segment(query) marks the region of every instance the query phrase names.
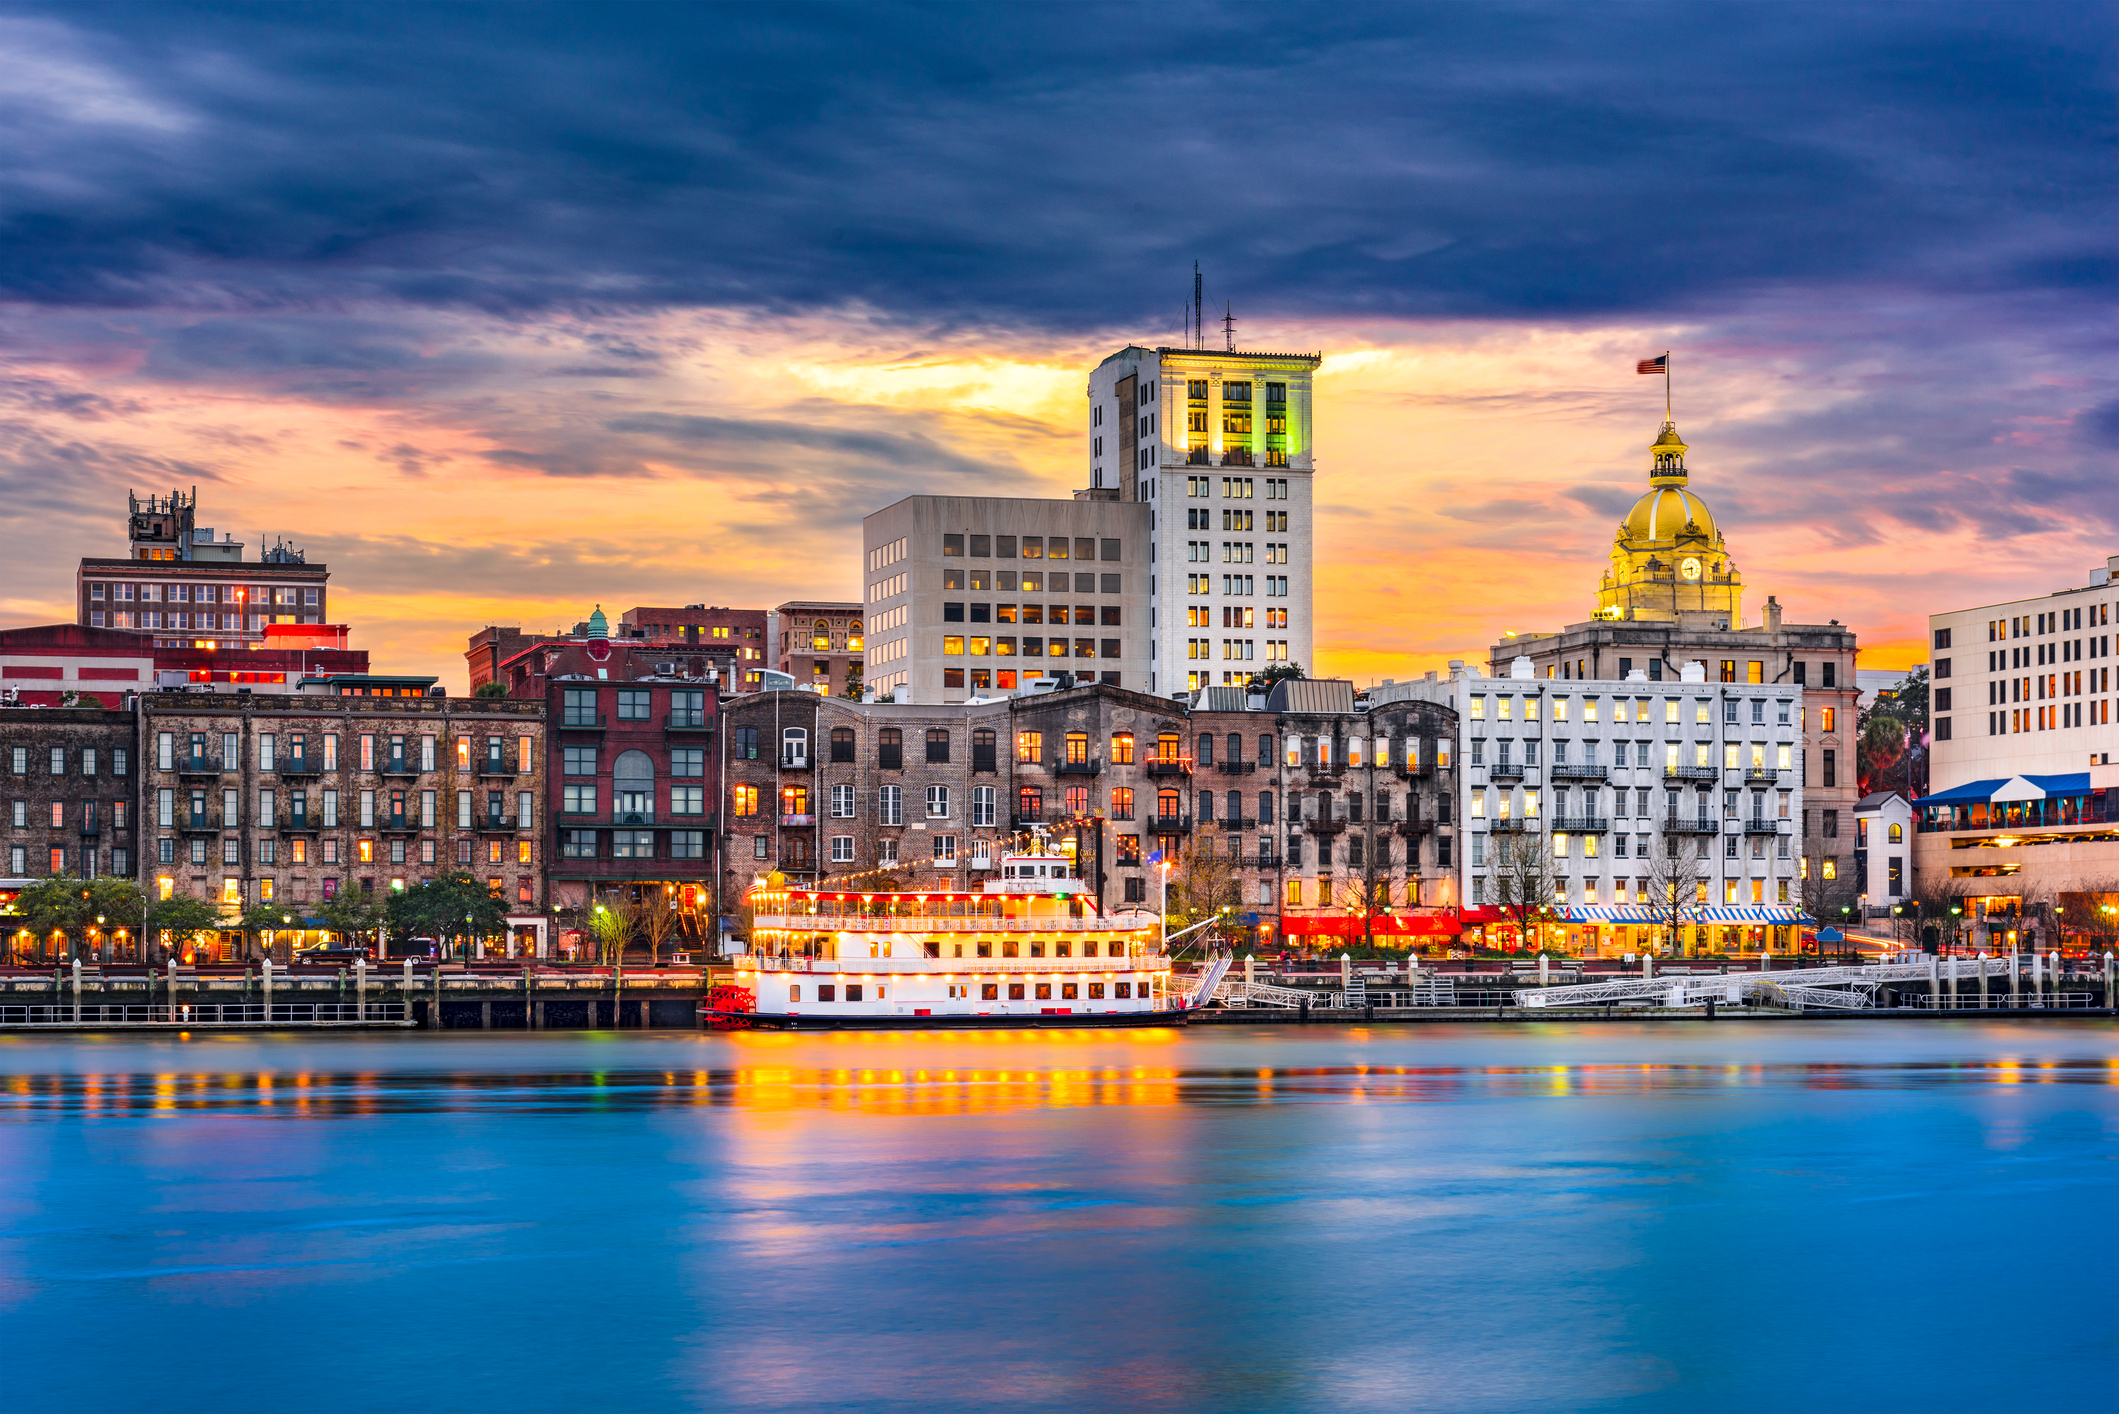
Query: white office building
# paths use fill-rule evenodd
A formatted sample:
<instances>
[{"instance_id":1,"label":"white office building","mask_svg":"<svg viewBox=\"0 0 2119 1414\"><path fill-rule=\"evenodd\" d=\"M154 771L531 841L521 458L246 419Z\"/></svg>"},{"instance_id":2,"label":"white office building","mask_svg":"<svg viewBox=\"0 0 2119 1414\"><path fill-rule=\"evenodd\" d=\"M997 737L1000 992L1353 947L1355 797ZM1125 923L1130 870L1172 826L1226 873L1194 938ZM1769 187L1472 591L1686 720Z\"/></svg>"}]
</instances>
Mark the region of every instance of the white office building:
<instances>
[{"instance_id":1,"label":"white office building","mask_svg":"<svg viewBox=\"0 0 2119 1414\"><path fill-rule=\"evenodd\" d=\"M1106 358L1092 373L1088 385L1091 495L1148 506L1149 690L1163 694L1241 682L1274 661L1293 661L1315 670L1312 630L1312 477L1315 471L1312 379L1322 355L1129 346Z\"/></svg>"}]
</instances>

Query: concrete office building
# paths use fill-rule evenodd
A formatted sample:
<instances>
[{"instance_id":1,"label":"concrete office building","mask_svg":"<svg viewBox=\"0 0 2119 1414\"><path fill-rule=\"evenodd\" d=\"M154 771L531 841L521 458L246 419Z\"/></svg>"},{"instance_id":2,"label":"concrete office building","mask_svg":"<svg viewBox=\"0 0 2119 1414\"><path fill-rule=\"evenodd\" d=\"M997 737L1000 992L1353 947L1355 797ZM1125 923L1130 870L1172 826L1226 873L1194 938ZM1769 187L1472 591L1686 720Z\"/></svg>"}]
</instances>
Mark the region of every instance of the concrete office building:
<instances>
[{"instance_id":1,"label":"concrete office building","mask_svg":"<svg viewBox=\"0 0 2119 1414\"><path fill-rule=\"evenodd\" d=\"M1312 476L1315 471L1312 378L1322 356L1128 345L1094 369L1088 383L1091 491L1150 508L1152 533L1147 556L1152 664L1145 687L1158 694L1239 683L1274 661L1294 661L1314 669L1312 629Z\"/></svg>"},{"instance_id":2,"label":"concrete office building","mask_svg":"<svg viewBox=\"0 0 2119 1414\"><path fill-rule=\"evenodd\" d=\"M1017 692L1031 682L1061 676L1141 691L1149 681L1148 506L1091 493L1073 500L938 496L911 496L868 516L864 522L866 682L879 695L926 705Z\"/></svg>"}]
</instances>

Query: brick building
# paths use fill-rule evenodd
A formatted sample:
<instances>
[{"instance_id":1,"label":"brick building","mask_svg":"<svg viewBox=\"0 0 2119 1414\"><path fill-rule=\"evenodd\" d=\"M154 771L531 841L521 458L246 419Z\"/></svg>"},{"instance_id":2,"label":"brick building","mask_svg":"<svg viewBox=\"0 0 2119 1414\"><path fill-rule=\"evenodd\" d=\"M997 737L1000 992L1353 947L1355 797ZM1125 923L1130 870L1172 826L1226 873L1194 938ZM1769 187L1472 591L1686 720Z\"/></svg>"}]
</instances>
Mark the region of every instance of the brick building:
<instances>
[{"instance_id":1,"label":"brick building","mask_svg":"<svg viewBox=\"0 0 2119 1414\"><path fill-rule=\"evenodd\" d=\"M138 776L147 852L138 869L143 885L160 893L181 890L220 904L231 917L252 903L282 903L311 941L322 924L315 909L344 889L380 895L455 870L482 877L511 913L510 954L537 949L544 931L546 722L541 702L483 698L387 698L308 694L215 695L188 692L144 695L138 711ZM218 950L232 959L237 939L231 934Z\"/></svg>"},{"instance_id":2,"label":"brick building","mask_svg":"<svg viewBox=\"0 0 2119 1414\"><path fill-rule=\"evenodd\" d=\"M10 896L35 880L57 874L132 876L136 864L134 838L136 787L135 716L131 710L59 708L0 710L0 759L6 810L5 867L0 892ZM138 919L110 920L112 931L102 950L107 955L128 956ZM51 955L44 941L14 935L7 939L7 957L33 961Z\"/></svg>"},{"instance_id":3,"label":"brick building","mask_svg":"<svg viewBox=\"0 0 2119 1414\"><path fill-rule=\"evenodd\" d=\"M594 637L534 645L500 665L513 697L542 703L550 728L547 762L551 904L570 909L606 899L635 900L653 886L683 891L711 918L713 903L699 897L714 881L721 775L716 740L721 695L712 657L702 649Z\"/></svg>"},{"instance_id":4,"label":"brick building","mask_svg":"<svg viewBox=\"0 0 2119 1414\"><path fill-rule=\"evenodd\" d=\"M70 624L57 624L0 631L0 692L10 704L26 707L57 707L71 698L92 697L111 709L122 706L127 695L151 688L155 680L155 651L136 634Z\"/></svg>"},{"instance_id":5,"label":"brick building","mask_svg":"<svg viewBox=\"0 0 2119 1414\"><path fill-rule=\"evenodd\" d=\"M307 562L303 552L278 544L251 562L243 559L243 544L196 524L196 493L144 498L129 496L127 556L82 558L77 571L77 621L80 625L139 633L153 646L241 649L261 642L271 624L320 625L328 621L328 567Z\"/></svg>"},{"instance_id":6,"label":"brick building","mask_svg":"<svg viewBox=\"0 0 2119 1414\"><path fill-rule=\"evenodd\" d=\"M570 631L547 635L525 634L519 627L488 625L470 636L466 652L470 692L501 677L500 666L535 645L585 640L601 624L605 636L636 645L658 644L688 658L702 658L719 674L722 696L760 689L762 670L769 665L768 614L763 610L694 605L677 608L637 607L624 611L614 631L599 610Z\"/></svg>"},{"instance_id":7,"label":"brick building","mask_svg":"<svg viewBox=\"0 0 2119 1414\"><path fill-rule=\"evenodd\" d=\"M772 666L794 678L797 686L825 688L834 697L846 696L849 685L864 682L865 628L861 604L832 601L791 601L780 605L770 614L774 640Z\"/></svg>"}]
</instances>

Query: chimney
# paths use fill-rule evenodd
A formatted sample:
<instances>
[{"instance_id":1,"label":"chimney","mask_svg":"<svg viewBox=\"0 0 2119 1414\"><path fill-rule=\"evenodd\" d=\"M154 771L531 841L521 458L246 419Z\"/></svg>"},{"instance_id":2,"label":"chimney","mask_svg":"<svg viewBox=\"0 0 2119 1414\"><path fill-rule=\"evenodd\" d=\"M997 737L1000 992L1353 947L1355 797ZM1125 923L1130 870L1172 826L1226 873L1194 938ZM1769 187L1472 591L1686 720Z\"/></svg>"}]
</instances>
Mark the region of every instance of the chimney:
<instances>
[{"instance_id":1,"label":"chimney","mask_svg":"<svg viewBox=\"0 0 2119 1414\"><path fill-rule=\"evenodd\" d=\"M1782 608L1778 605L1777 596L1769 595L1765 610L1764 626L1769 634L1779 634L1782 626Z\"/></svg>"}]
</instances>

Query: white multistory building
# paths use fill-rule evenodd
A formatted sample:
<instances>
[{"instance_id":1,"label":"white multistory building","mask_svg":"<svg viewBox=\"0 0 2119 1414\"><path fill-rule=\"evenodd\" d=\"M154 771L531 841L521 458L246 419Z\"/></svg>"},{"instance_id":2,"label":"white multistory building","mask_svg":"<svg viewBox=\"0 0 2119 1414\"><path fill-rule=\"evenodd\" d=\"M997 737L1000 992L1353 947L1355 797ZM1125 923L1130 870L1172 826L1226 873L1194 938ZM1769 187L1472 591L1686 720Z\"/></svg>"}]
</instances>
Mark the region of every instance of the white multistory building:
<instances>
[{"instance_id":1,"label":"white multistory building","mask_svg":"<svg viewBox=\"0 0 2119 1414\"><path fill-rule=\"evenodd\" d=\"M1531 659L1518 657L1508 677L1456 674L1462 897L1473 908L1495 904L1505 851L1527 835L1543 842L1551 857L1553 924L1570 930L1570 943L1587 951L1630 950L1660 932L1653 899L1659 851L1690 852L1695 888L1682 945L1686 952L1792 951L1804 901L1803 774L1800 747L1804 689L1791 683L1709 682L1703 662L1684 662L1678 680L1653 680L1638 669L1622 680L1536 677Z\"/></svg>"},{"instance_id":2,"label":"white multistory building","mask_svg":"<svg viewBox=\"0 0 2119 1414\"><path fill-rule=\"evenodd\" d=\"M1091 496L1146 504L1150 509L1148 573L1150 596L1150 690L1165 694L1242 681L1275 661L1315 666L1312 632L1313 376L1322 356L1128 345L1107 358L1092 372L1088 387Z\"/></svg>"}]
</instances>

